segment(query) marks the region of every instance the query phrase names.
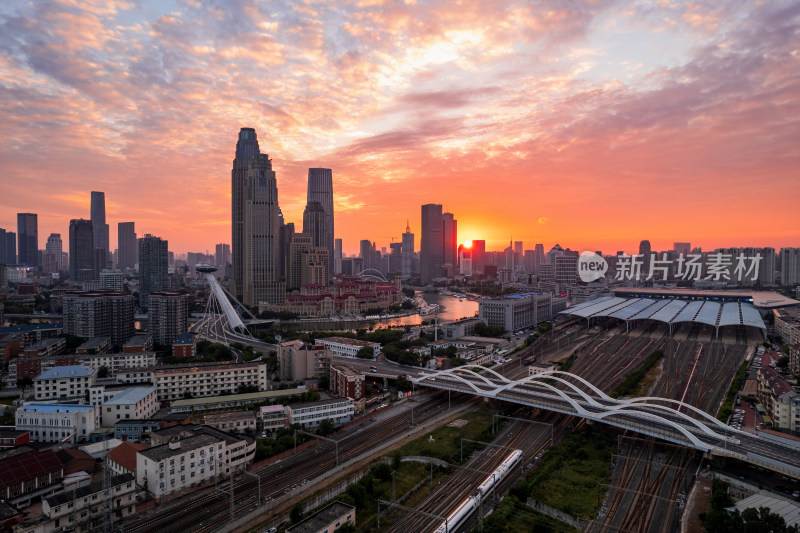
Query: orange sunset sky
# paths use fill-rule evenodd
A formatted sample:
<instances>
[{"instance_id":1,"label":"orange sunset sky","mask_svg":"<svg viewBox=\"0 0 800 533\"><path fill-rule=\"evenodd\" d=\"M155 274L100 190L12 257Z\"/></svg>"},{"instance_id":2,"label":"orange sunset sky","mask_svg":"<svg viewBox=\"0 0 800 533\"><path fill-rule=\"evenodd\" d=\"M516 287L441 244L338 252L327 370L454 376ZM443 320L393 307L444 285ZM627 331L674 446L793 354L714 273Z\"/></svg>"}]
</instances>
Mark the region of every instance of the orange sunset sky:
<instances>
[{"instance_id":1,"label":"orange sunset sky","mask_svg":"<svg viewBox=\"0 0 800 533\"><path fill-rule=\"evenodd\" d=\"M502 249L510 239L582 249L634 251L641 239L650 239L654 249L671 248L673 241L689 241L706 249L721 246L800 246L800 5L797 1L629 2L571 0L464 2L427 0L279 1L170 0L147 2L96 0L8 1L0 3L0 227L16 232L16 212L38 212L40 249L51 231L61 233L66 250L69 218L89 218L90 190L105 191L112 248L116 247L117 221L135 221L137 234L151 233L168 239L173 252L213 250L214 243L230 241L230 171L239 127L256 127L261 149L273 159L284 218L301 226L308 166L333 168L337 237L343 238L345 253L357 252L359 239L373 239L379 248L399 239L407 223L419 235L421 203L440 203L458 219L459 240L486 239L488 249Z\"/></svg>"}]
</instances>

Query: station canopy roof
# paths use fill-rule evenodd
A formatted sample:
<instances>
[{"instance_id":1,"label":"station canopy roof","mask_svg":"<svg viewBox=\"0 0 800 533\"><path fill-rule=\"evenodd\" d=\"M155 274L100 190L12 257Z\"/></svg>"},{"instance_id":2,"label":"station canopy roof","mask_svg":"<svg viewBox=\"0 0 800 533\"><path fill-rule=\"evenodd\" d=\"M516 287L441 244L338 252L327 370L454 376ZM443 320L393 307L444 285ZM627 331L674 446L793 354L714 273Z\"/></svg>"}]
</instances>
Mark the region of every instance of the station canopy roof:
<instances>
[{"instance_id":1,"label":"station canopy roof","mask_svg":"<svg viewBox=\"0 0 800 533\"><path fill-rule=\"evenodd\" d=\"M626 321L637 320L653 320L671 324L685 322L704 324L716 327L727 326L750 326L765 330L766 327L758 311L752 304L745 302L733 302L695 301L676 299L664 299L601 297L572 306L560 313L588 319L606 317L615 318Z\"/></svg>"}]
</instances>

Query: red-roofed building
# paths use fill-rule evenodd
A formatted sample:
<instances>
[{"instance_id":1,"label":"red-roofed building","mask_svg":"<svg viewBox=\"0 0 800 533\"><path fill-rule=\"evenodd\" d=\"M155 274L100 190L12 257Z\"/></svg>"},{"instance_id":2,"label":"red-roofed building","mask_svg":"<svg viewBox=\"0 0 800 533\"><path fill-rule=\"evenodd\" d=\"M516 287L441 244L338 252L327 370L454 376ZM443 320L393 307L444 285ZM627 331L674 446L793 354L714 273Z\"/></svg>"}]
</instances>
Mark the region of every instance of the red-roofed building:
<instances>
[{"instance_id":1,"label":"red-roofed building","mask_svg":"<svg viewBox=\"0 0 800 533\"><path fill-rule=\"evenodd\" d=\"M390 306L402 304L403 294L399 287L389 282L379 282L363 280L356 278L346 278L332 286L327 287L317 284L304 285L298 294L289 295L285 303L274 305L264 304L259 307L260 313L267 310L275 312L286 311L302 316L325 316L340 313L348 314L361 313L371 309L377 309L388 310Z\"/></svg>"},{"instance_id":2,"label":"red-roofed building","mask_svg":"<svg viewBox=\"0 0 800 533\"><path fill-rule=\"evenodd\" d=\"M83 451L75 448L66 448L56 452L57 456L62 463L64 471L64 475L67 475L79 472L86 472L91 475L99 470L96 459L90 455Z\"/></svg>"},{"instance_id":3,"label":"red-roofed building","mask_svg":"<svg viewBox=\"0 0 800 533\"><path fill-rule=\"evenodd\" d=\"M137 452L147 449L146 445L140 443L124 442L109 452L106 457L111 470L116 474L132 473L136 477L136 456Z\"/></svg>"},{"instance_id":4,"label":"red-roofed building","mask_svg":"<svg viewBox=\"0 0 800 533\"><path fill-rule=\"evenodd\" d=\"M63 465L53 450L32 451L8 457L0 461L0 498L9 501L13 504L28 502L37 497L55 492L64 475Z\"/></svg>"}]
</instances>

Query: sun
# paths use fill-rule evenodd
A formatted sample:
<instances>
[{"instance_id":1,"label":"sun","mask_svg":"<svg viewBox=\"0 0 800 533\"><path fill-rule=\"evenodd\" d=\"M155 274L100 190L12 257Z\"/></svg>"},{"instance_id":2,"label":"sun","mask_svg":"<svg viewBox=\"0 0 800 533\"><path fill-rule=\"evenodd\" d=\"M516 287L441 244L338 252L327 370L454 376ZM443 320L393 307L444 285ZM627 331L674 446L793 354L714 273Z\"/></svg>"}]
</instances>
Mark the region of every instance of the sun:
<instances>
[{"instance_id":1,"label":"sun","mask_svg":"<svg viewBox=\"0 0 800 533\"><path fill-rule=\"evenodd\" d=\"M472 246L472 241L470 240L468 240L464 242L463 245L464 248L471 248Z\"/></svg>"}]
</instances>

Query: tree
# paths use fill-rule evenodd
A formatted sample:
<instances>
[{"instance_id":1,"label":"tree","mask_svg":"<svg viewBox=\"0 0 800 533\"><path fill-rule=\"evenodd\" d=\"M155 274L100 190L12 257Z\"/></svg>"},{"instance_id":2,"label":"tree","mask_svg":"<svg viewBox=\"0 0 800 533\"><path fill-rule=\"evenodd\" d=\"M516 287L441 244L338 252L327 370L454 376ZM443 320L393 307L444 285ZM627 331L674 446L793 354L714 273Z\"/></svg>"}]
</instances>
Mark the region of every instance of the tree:
<instances>
[{"instance_id":1,"label":"tree","mask_svg":"<svg viewBox=\"0 0 800 533\"><path fill-rule=\"evenodd\" d=\"M299 502L290 510L290 519L293 524L296 524L303 520L304 511L302 506Z\"/></svg>"},{"instance_id":2,"label":"tree","mask_svg":"<svg viewBox=\"0 0 800 533\"><path fill-rule=\"evenodd\" d=\"M105 378L109 377L109 369L105 366L99 366L97 374L97 378Z\"/></svg>"},{"instance_id":3,"label":"tree","mask_svg":"<svg viewBox=\"0 0 800 533\"><path fill-rule=\"evenodd\" d=\"M319 380L318 384L318 388L321 390L326 390L330 389L330 380L329 376L325 375Z\"/></svg>"},{"instance_id":4,"label":"tree","mask_svg":"<svg viewBox=\"0 0 800 533\"><path fill-rule=\"evenodd\" d=\"M16 383L17 387L22 389L23 393L24 392L26 388L33 385L33 381L31 377L29 376L25 376L25 377L18 379L17 379Z\"/></svg>"},{"instance_id":5,"label":"tree","mask_svg":"<svg viewBox=\"0 0 800 533\"><path fill-rule=\"evenodd\" d=\"M385 463L381 463L372 468L374 476L379 480L383 481L387 481L391 479L393 470L389 464Z\"/></svg>"},{"instance_id":6,"label":"tree","mask_svg":"<svg viewBox=\"0 0 800 533\"><path fill-rule=\"evenodd\" d=\"M374 359L374 349L370 346L365 346L360 349L355 356L362 359Z\"/></svg>"},{"instance_id":7,"label":"tree","mask_svg":"<svg viewBox=\"0 0 800 533\"><path fill-rule=\"evenodd\" d=\"M406 392L412 390L412 382L404 375L399 375L396 380L396 386L398 390Z\"/></svg>"},{"instance_id":8,"label":"tree","mask_svg":"<svg viewBox=\"0 0 800 533\"><path fill-rule=\"evenodd\" d=\"M330 419L324 419L320 424L317 429L316 433L321 436L327 436L334 432L335 430L334 426Z\"/></svg>"}]
</instances>

